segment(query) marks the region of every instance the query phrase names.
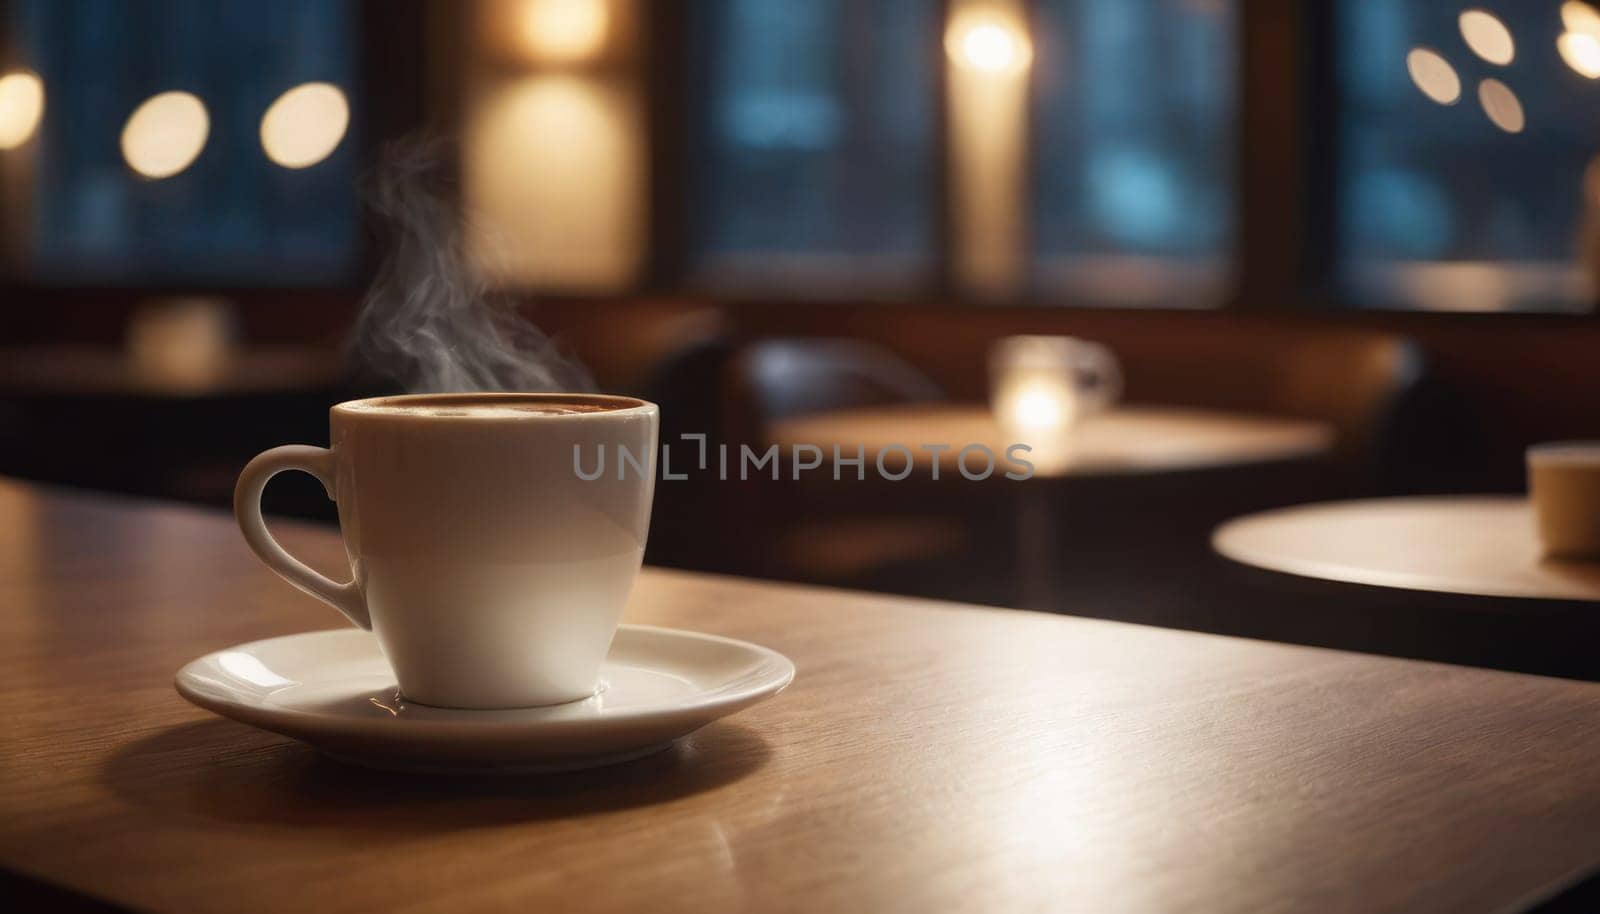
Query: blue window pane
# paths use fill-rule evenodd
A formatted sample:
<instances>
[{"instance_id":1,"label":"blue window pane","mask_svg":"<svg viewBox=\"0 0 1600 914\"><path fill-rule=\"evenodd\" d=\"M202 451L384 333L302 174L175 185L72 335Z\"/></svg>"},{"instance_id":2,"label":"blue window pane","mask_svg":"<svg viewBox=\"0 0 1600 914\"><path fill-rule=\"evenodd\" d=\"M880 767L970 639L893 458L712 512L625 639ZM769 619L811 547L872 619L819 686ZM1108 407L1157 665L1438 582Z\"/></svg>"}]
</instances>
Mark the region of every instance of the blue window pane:
<instances>
[{"instance_id":1,"label":"blue window pane","mask_svg":"<svg viewBox=\"0 0 1600 914\"><path fill-rule=\"evenodd\" d=\"M1213 305L1226 293L1233 228L1235 55L1233 6L1229 0L1043 0L1036 6L1033 231L1038 286L1045 292L1067 293L1067 300L1107 304Z\"/></svg>"},{"instance_id":2,"label":"blue window pane","mask_svg":"<svg viewBox=\"0 0 1600 914\"><path fill-rule=\"evenodd\" d=\"M776 287L791 279L843 282L849 291L909 284L922 279L930 268L937 189L933 158L936 94L933 68L939 37L937 0L803 0L708 0L695 6L693 61L699 69L695 101L705 107L694 128L692 170L700 183L689 215L695 228L692 256L702 280Z\"/></svg>"},{"instance_id":3,"label":"blue window pane","mask_svg":"<svg viewBox=\"0 0 1600 914\"><path fill-rule=\"evenodd\" d=\"M1398 0L1343 0L1338 8L1337 280L1344 294L1359 305L1446 310L1579 310L1593 299L1580 265L1585 235L1584 173L1600 144L1600 86L1574 72L1562 60L1555 43L1563 30L1559 3L1501 3L1489 8L1513 36L1514 56L1508 65L1490 62L1469 47L1458 18L1464 5ZM1499 108L1502 124L1492 121L1479 95L1487 79L1503 85L1517 101Z\"/></svg>"},{"instance_id":4,"label":"blue window pane","mask_svg":"<svg viewBox=\"0 0 1600 914\"><path fill-rule=\"evenodd\" d=\"M305 81L325 81L340 86L352 100L358 47L354 4L333 0L277 0L271 3L216 3L179 0L24 0L12 6L12 26L21 50L19 62L41 74L47 97L45 116L33 148L32 211L23 259L31 279L48 283L287 285L336 283L349 277L359 253L359 211L355 188L357 110L350 131L330 157L308 168L289 170L268 161L259 136L262 115L279 94ZM189 167L173 176L154 180L139 176L123 159L119 138L131 112L154 94L175 90L190 92L204 101L211 128L203 150Z\"/></svg>"}]
</instances>

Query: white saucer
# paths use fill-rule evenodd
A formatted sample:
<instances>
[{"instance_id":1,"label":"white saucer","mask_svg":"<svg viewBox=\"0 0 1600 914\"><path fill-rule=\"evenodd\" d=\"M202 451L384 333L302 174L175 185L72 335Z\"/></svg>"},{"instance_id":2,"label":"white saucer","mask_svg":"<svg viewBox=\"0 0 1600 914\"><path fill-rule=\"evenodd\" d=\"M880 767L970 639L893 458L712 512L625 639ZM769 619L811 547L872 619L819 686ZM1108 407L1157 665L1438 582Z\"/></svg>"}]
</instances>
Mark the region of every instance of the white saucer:
<instances>
[{"instance_id":1,"label":"white saucer","mask_svg":"<svg viewBox=\"0 0 1600 914\"><path fill-rule=\"evenodd\" d=\"M575 769L624 761L664 749L675 739L780 691L794 678L794 664L773 650L733 639L664 628L624 625L618 630L601 673L601 687L591 699L550 707L481 711L438 708L410 703L400 696L391 671L372 633L354 629L312 632L247 643L198 658L178 672L176 688L188 701L226 717L300 740L340 759L379 768L446 773L485 773Z\"/></svg>"}]
</instances>

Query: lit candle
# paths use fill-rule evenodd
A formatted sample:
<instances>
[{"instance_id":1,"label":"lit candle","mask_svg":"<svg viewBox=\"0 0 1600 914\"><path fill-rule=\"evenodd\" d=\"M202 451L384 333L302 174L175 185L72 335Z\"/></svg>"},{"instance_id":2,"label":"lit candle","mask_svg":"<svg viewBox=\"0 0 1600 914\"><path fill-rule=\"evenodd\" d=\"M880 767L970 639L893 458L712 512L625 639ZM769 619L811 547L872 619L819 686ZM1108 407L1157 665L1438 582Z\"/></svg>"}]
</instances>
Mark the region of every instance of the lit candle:
<instances>
[{"instance_id":1,"label":"lit candle","mask_svg":"<svg viewBox=\"0 0 1600 914\"><path fill-rule=\"evenodd\" d=\"M1113 353L1101 345L1068 337L1019 336L1000 339L990 350L991 410L1004 432L1034 449L1032 457L1049 467L1064 460L1072 431L1080 421L1112 405L1121 393L1121 370Z\"/></svg>"}]
</instances>

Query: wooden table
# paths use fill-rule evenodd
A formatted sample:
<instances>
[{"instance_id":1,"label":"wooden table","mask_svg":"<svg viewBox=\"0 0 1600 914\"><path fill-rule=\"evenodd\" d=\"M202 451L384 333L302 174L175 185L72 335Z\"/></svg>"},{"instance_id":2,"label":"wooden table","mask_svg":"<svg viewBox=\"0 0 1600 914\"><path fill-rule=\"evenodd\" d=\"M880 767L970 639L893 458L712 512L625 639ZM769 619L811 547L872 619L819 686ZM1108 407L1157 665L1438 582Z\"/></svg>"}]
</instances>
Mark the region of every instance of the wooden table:
<instances>
[{"instance_id":1,"label":"wooden table","mask_svg":"<svg viewBox=\"0 0 1600 914\"><path fill-rule=\"evenodd\" d=\"M1600 601L1600 563L1545 560L1541 556L1529 507L1525 498L1502 496L1456 496L1373 499L1307 505L1269 511L1233 520L1219 527L1212 538L1215 549L1232 560L1269 570L1355 584L1477 596L1557 600Z\"/></svg>"},{"instance_id":2,"label":"wooden table","mask_svg":"<svg viewBox=\"0 0 1600 914\"><path fill-rule=\"evenodd\" d=\"M10 871L130 907L227 911L697 911L1506 911L1529 903L1600 865L1600 686L1104 622L648 570L628 618L749 638L785 651L800 668L796 684L777 699L707 728L660 756L584 774L466 782L384 774L343 767L285 739L206 715L174 694L172 672L197 654L244 640L333 625L336 618L259 567L222 514L0 485L0 776L0 864ZM334 568L342 549L329 531L280 523L291 548Z\"/></svg>"},{"instance_id":3,"label":"wooden table","mask_svg":"<svg viewBox=\"0 0 1600 914\"><path fill-rule=\"evenodd\" d=\"M1086 420L1074 432L1066 453L1037 471L1044 476L1103 476L1191 470L1316 456L1327 452L1333 444L1332 428L1313 421L1178 408L1125 407ZM910 449L918 472L931 475L936 464L942 474L957 475L959 450L968 444L982 444L1001 458L1012 443L1042 444L1004 430L985 406L935 403L886 406L811 414L772 423L768 438L786 449L795 444L815 444L831 459L833 445L838 444L842 454L853 457L860 447L870 463L882 449L898 443ZM890 470L898 471L904 458L896 456L885 459ZM922 451L922 444L949 445L946 451ZM990 478L1004 480L1003 472Z\"/></svg>"}]
</instances>

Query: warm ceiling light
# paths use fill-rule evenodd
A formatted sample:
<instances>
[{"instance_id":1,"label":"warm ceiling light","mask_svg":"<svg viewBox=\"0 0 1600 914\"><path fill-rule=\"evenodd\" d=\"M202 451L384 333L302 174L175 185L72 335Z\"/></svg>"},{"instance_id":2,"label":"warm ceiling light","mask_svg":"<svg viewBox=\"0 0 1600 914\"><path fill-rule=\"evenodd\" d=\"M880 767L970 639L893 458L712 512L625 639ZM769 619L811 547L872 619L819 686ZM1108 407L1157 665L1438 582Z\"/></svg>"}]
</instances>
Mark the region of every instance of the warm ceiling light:
<instances>
[{"instance_id":1,"label":"warm ceiling light","mask_svg":"<svg viewBox=\"0 0 1600 914\"><path fill-rule=\"evenodd\" d=\"M1431 50L1423 48L1415 48L1407 54L1406 63L1409 74L1420 91L1430 99L1442 105L1452 105L1459 99L1461 92L1461 82L1454 69L1442 56Z\"/></svg>"},{"instance_id":2,"label":"warm ceiling light","mask_svg":"<svg viewBox=\"0 0 1600 914\"><path fill-rule=\"evenodd\" d=\"M1479 9L1471 9L1461 13L1458 22L1462 36L1472 51L1487 62L1502 66L1511 63L1515 55L1514 41L1510 32L1502 21L1489 12Z\"/></svg>"},{"instance_id":3,"label":"warm ceiling light","mask_svg":"<svg viewBox=\"0 0 1600 914\"><path fill-rule=\"evenodd\" d=\"M1501 129L1509 133L1519 133L1524 129L1525 121L1524 112L1519 100L1509 87L1496 79L1485 79L1479 84L1478 95L1481 106L1491 122Z\"/></svg>"},{"instance_id":4,"label":"warm ceiling light","mask_svg":"<svg viewBox=\"0 0 1600 914\"><path fill-rule=\"evenodd\" d=\"M1569 31L1562 34L1557 40L1558 51L1563 60L1577 73L1590 79L1600 78L1600 39L1591 33L1574 31Z\"/></svg>"},{"instance_id":5,"label":"warm ceiling light","mask_svg":"<svg viewBox=\"0 0 1600 914\"><path fill-rule=\"evenodd\" d=\"M45 102L43 83L37 75L26 71L18 71L0 77L0 150L13 149L28 141L34 133L42 117Z\"/></svg>"},{"instance_id":6,"label":"warm ceiling light","mask_svg":"<svg viewBox=\"0 0 1600 914\"><path fill-rule=\"evenodd\" d=\"M281 166L293 169L305 168L323 160L335 150L346 133L349 121L349 109L344 93L337 87L329 83L311 82L289 89L270 105L262 119L260 127L261 144L269 159Z\"/></svg>"},{"instance_id":7,"label":"warm ceiling light","mask_svg":"<svg viewBox=\"0 0 1600 914\"><path fill-rule=\"evenodd\" d=\"M577 62L593 57L603 48L610 23L606 0L525 0L520 17L520 29L527 48L537 60L545 62Z\"/></svg>"},{"instance_id":8,"label":"warm ceiling light","mask_svg":"<svg viewBox=\"0 0 1600 914\"><path fill-rule=\"evenodd\" d=\"M1561 6L1561 19L1566 29L1570 31L1586 33L1600 36L1600 12L1587 3L1576 0L1570 0Z\"/></svg>"},{"instance_id":9,"label":"warm ceiling light","mask_svg":"<svg viewBox=\"0 0 1600 914\"><path fill-rule=\"evenodd\" d=\"M1028 67L1031 61L1032 51L1029 41L1020 24L992 14L975 12L958 16L952 23L946 38L946 52L957 62L976 70L993 73L1018 72Z\"/></svg>"},{"instance_id":10,"label":"warm ceiling light","mask_svg":"<svg viewBox=\"0 0 1600 914\"><path fill-rule=\"evenodd\" d=\"M997 23L987 23L974 26L966 31L960 41L961 57L966 63L977 69L990 72L1003 72L1019 70L1026 65L1026 48L1019 36L1009 29Z\"/></svg>"},{"instance_id":11,"label":"warm ceiling light","mask_svg":"<svg viewBox=\"0 0 1600 914\"><path fill-rule=\"evenodd\" d=\"M129 118L121 134L121 148L128 165L142 175L152 178L165 178L176 174L188 167L204 148L209 132L209 119L204 105L199 98L187 92L171 91L153 96L138 107Z\"/></svg>"}]
</instances>

